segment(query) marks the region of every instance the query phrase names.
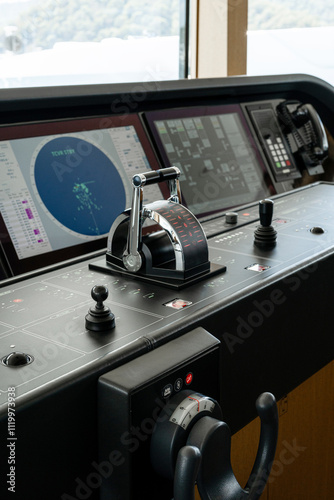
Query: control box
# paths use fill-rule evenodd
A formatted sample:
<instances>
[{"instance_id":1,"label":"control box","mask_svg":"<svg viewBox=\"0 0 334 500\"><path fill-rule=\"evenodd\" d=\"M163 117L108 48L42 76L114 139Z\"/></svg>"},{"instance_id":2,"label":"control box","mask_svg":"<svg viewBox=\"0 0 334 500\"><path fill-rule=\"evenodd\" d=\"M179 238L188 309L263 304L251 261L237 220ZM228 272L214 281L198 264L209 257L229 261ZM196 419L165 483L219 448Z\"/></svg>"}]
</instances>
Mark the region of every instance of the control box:
<instances>
[{"instance_id":1,"label":"control box","mask_svg":"<svg viewBox=\"0 0 334 500\"><path fill-rule=\"evenodd\" d=\"M220 341L200 327L172 341L101 376L99 380L98 397L99 461L96 468L100 476L100 500L124 500L137 499L140 491L140 498L151 499L170 500L173 496L173 485L171 481L160 476L155 473L150 460L150 443L155 424L162 410L171 397L183 390L188 389L207 395L217 400L219 396L219 369Z\"/></svg>"}]
</instances>

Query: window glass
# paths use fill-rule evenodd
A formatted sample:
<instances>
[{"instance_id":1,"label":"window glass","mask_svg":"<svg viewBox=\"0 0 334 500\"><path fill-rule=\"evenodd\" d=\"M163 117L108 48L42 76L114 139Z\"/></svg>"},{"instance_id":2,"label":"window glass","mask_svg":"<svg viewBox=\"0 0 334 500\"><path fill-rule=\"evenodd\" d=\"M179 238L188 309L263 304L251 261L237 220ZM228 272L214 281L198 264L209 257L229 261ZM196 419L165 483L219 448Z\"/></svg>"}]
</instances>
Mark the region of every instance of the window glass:
<instances>
[{"instance_id":1,"label":"window glass","mask_svg":"<svg viewBox=\"0 0 334 500\"><path fill-rule=\"evenodd\" d=\"M334 59L333 55L334 33L334 13L333 2L326 0L248 0L247 75L280 74L303 73L314 75L334 85Z\"/></svg>"},{"instance_id":2,"label":"window glass","mask_svg":"<svg viewBox=\"0 0 334 500\"><path fill-rule=\"evenodd\" d=\"M16 87L108 83L139 81L179 79L181 66L179 56L183 42L180 38L180 32L185 33L181 24L184 20L185 0L122 0L0 0L0 87Z\"/></svg>"}]
</instances>

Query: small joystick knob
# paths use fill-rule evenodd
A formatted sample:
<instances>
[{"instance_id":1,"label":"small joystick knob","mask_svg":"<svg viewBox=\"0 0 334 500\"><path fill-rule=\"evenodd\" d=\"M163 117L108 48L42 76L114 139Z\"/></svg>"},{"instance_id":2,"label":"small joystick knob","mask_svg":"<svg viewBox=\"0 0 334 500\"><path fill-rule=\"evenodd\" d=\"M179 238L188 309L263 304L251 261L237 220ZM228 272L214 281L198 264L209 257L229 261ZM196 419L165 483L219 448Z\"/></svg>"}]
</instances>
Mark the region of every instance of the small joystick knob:
<instances>
[{"instance_id":1,"label":"small joystick knob","mask_svg":"<svg viewBox=\"0 0 334 500\"><path fill-rule=\"evenodd\" d=\"M276 245L277 233L271 224L273 215L274 202L269 199L264 199L259 202L259 209L260 225L256 229L254 233L254 244L258 247L263 249L267 249L272 248Z\"/></svg>"},{"instance_id":2,"label":"small joystick knob","mask_svg":"<svg viewBox=\"0 0 334 500\"><path fill-rule=\"evenodd\" d=\"M274 203L272 200L268 199L264 199L259 202L259 212L261 226L268 227L271 225L273 215L273 211Z\"/></svg>"},{"instance_id":3,"label":"small joystick knob","mask_svg":"<svg viewBox=\"0 0 334 500\"><path fill-rule=\"evenodd\" d=\"M101 285L97 285L92 288L91 293L92 298L96 301L95 309L101 309L105 308L103 303L108 297L109 293L107 287Z\"/></svg>"},{"instance_id":4,"label":"small joystick knob","mask_svg":"<svg viewBox=\"0 0 334 500\"><path fill-rule=\"evenodd\" d=\"M101 285L97 285L92 288L91 293L92 298L96 301L95 306L90 308L85 318L85 325L87 330L100 332L113 329L115 326L115 317L110 308L104 305L104 301L108 298L109 293L107 287Z\"/></svg>"}]
</instances>

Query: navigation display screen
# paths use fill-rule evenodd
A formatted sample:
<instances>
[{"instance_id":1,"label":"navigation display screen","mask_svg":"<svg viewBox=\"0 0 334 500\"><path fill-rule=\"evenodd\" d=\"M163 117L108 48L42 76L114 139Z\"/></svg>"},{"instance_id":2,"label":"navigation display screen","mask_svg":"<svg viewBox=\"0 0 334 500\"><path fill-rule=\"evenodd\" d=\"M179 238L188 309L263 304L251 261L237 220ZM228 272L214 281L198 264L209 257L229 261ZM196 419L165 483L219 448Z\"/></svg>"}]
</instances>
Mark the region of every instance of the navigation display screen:
<instances>
[{"instance_id":1,"label":"navigation display screen","mask_svg":"<svg viewBox=\"0 0 334 500\"><path fill-rule=\"evenodd\" d=\"M120 213L131 205L132 190L131 181L134 174L158 168L157 162L138 117L134 116L78 120L11 127L0 130L0 208L3 228L8 236L2 239L3 249L14 274L53 263L60 260L87 253L106 246L106 238L113 222ZM158 185L147 186L144 192L146 202L162 198Z\"/></svg>"},{"instance_id":2,"label":"navigation display screen","mask_svg":"<svg viewBox=\"0 0 334 500\"><path fill-rule=\"evenodd\" d=\"M212 106L193 108L178 108L146 113L145 118L160 154L163 166L177 166L181 171L180 181L183 200L189 209L198 216L205 215L255 201L275 193L267 185L269 178L267 171L257 150L250 132L239 105L227 105L225 106Z\"/></svg>"}]
</instances>

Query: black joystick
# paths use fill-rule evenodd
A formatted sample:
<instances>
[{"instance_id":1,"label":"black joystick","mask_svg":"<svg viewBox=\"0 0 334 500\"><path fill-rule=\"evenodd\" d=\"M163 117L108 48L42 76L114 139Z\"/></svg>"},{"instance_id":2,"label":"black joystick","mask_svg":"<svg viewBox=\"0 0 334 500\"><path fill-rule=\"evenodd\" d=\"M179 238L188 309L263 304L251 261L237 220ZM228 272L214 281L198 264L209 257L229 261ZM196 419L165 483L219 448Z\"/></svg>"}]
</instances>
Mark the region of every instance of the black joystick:
<instances>
[{"instance_id":1,"label":"black joystick","mask_svg":"<svg viewBox=\"0 0 334 500\"><path fill-rule=\"evenodd\" d=\"M254 233L254 244L258 247L264 249L268 249L273 247L276 245L277 233L271 224L272 220L274 203L271 199L264 199L259 202L259 207L260 225L256 229Z\"/></svg>"},{"instance_id":2,"label":"black joystick","mask_svg":"<svg viewBox=\"0 0 334 500\"><path fill-rule=\"evenodd\" d=\"M114 314L110 311L109 307L106 307L103 303L107 298L109 293L107 287L101 285L97 285L92 288L91 293L92 298L96 301L95 307L91 307L88 312L85 318L85 325L87 330L96 331L100 332L112 329L115 327L115 318Z\"/></svg>"}]
</instances>

